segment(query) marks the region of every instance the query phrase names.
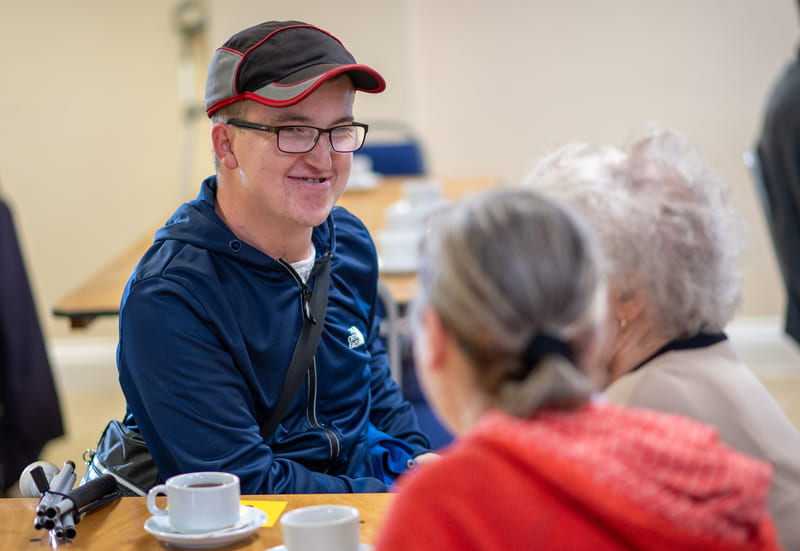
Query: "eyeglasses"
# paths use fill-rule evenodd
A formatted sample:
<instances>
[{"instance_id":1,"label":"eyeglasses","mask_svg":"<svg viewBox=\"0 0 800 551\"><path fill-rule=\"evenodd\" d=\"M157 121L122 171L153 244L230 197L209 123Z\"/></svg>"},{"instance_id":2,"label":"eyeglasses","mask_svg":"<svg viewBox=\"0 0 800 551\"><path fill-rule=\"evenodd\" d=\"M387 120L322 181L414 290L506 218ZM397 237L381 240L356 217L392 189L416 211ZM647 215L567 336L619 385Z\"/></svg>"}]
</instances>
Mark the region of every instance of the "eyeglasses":
<instances>
[{"instance_id":1,"label":"eyeglasses","mask_svg":"<svg viewBox=\"0 0 800 551\"><path fill-rule=\"evenodd\" d=\"M284 153L300 154L310 152L316 145L321 134L328 133L332 149L340 153L348 153L357 151L363 146L368 128L368 124L353 123L326 129L303 125L293 126L286 126L264 125L238 119L231 119L226 122L235 127L258 130L277 134L277 148Z\"/></svg>"}]
</instances>

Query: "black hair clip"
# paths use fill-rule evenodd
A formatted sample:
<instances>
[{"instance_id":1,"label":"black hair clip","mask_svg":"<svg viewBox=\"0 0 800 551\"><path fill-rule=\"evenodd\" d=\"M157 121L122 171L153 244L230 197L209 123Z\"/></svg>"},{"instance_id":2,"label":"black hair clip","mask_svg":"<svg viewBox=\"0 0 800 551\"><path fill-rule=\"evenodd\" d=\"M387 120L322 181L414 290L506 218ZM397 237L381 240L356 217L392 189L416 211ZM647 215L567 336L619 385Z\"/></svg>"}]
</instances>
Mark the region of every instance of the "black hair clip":
<instances>
[{"instance_id":1,"label":"black hair clip","mask_svg":"<svg viewBox=\"0 0 800 551\"><path fill-rule=\"evenodd\" d=\"M545 357L551 355L559 355L569 360L572 360L572 349L570 345L559 338L553 337L545 333L537 332L530 340L523 354L522 360L526 371L526 375Z\"/></svg>"}]
</instances>

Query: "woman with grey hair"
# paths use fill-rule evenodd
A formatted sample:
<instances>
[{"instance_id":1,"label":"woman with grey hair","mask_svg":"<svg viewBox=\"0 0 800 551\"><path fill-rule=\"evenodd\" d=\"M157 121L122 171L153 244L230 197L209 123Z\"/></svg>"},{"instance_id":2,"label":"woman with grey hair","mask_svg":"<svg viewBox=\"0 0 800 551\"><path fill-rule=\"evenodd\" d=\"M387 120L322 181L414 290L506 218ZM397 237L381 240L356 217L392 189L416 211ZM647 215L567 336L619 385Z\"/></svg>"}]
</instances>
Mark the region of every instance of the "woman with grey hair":
<instances>
[{"instance_id":1,"label":"woman with grey hair","mask_svg":"<svg viewBox=\"0 0 800 551\"><path fill-rule=\"evenodd\" d=\"M723 443L772 464L775 472L768 504L784 547L800 550L800 435L766 389L738 357L723 331L741 302L741 285L738 265L744 239L740 219L730 205L729 188L683 135L651 128L622 151L614 147L578 143L567 145L541 160L526 179L527 186L563 201L585 217L604 250L609 272L608 349L603 361L609 385L604 394L614 402L684 415L717 428Z\"/></svg>"},{"instance_id":2,"label":"woman with grey hair","mask_svg":"<svg viewBox=\"0 0 800 551\"><path fill-rule=\"evenodd\" d=\"M474 197L437 213L423 245L419 295L413 310L415 365L428 402L458 438L437 460L418 466L417 471L403 476L378 540L376 551L415 549L505 551L512 549L652 549L665 550L778 549L774 529L765 505L770 477L770 466L720 445L713 429L681 417L621 407L595 398L586 367L595 364L599 348L597 331L605 315L606 296L603 272L587 228L578 218L552 200L525 190L502 190Z\"/></svg>"}]
</instances>

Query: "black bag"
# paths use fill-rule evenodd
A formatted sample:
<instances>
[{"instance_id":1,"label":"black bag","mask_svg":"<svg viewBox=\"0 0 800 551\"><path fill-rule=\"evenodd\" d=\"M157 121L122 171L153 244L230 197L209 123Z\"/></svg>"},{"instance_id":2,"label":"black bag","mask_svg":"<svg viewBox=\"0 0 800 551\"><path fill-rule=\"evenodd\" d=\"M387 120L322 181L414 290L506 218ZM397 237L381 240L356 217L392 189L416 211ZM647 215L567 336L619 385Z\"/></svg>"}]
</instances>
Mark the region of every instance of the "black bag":
<instances>
[{"instance_id":1,"label":"black bag","mask_svg":"<svg viewBox=\"0 0 800 551\"><path fill-rule=\"evenodd\" d=\"M85 450L84 457L87 467L80 485L106 474L114 475L124 496L146 496L149 489L163 481L141 434L118 420L111 420L103 432L95 450ZM304 324L294 350L281 393L272 415L260 428L262 438L267 439L277 427L286 409L290 404L312 362L323 327L327 307L331 256L329 252L320 259L321 269L315 280L314 290L310 302L310 314L304 315Z\"/></svg>"},{"instance_id":2,"label":"black bag","mask_svg":"<svg viewBox=\"0 0 800 551\"><path fill-rule=\"evenodd\" d=\"M112 475L117 481L123 496L146 496L149 488L163 482L141 434L131 429L123 423L117 420L111 420L104 430L97 445L97 449L84 451L84 459L87 463L87 468L82 479L81 484L88 482L106 474ZM87 452L91 457L86 457Z\"/></svg>"}]
</instances>

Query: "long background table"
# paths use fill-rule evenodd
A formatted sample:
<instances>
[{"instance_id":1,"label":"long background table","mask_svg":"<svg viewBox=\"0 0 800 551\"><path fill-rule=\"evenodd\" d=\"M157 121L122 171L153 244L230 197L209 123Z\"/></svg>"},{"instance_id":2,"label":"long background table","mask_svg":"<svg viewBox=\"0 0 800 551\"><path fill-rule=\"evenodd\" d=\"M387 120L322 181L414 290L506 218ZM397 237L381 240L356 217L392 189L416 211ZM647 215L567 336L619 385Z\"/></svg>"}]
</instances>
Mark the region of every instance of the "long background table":
<instances>
[{"instance_id":1,"label":"long background table","mask_svg":"<svg viewBox=\"0 0 800 551\"><path fill-rule=\"evenodd\" d=\"M74 290L60 300L53 308L54 315L68 317L73 328L87 327L97 316L118 315L120 301L124 287L137 262L152 243L155 227L147 229L145 234L102 269L91 275ZM347 190L337 203L357 215L364 223L374 237L384 226L384 213L387 207L402 197L404 184L421 180L412 178L384 178L376 187L362 190ZM435 178L441 185L443 198L456 199L467 193L497 187L497 178L476 178ZM381 274L381 278L388 286L395 300L400 303L406 303L413 297L416 281L415 274Z\"/></svg>"},{"instance_id":2,"label":"long background table","mask_svg":"<svg viewBox=\"0 0 800 551\"><path fill-rule=\"evenodd\" d=\"M59 547L73 551L93 550L133 551L162 550L177 547L165 546L155 537L144 530L144 523L150 516L144 497L126 497L118 500L85 516L77 525L77 537L68 543L62 543ZM392 494L311 494L305 495L243 496L243 499L287 501L284 512L304 506L327 504L343 504L355 507L360 511L362 543L374 543L385 513L393 496ZM40 550L50 547L47 530L34 530L33 523L38 500L33 498L0 499L0 549L17 551ZM261 528L248 538L223 548L240 551L264 551L282 543L279 521L272 526Z\"/></svg>"}]
</instances>

